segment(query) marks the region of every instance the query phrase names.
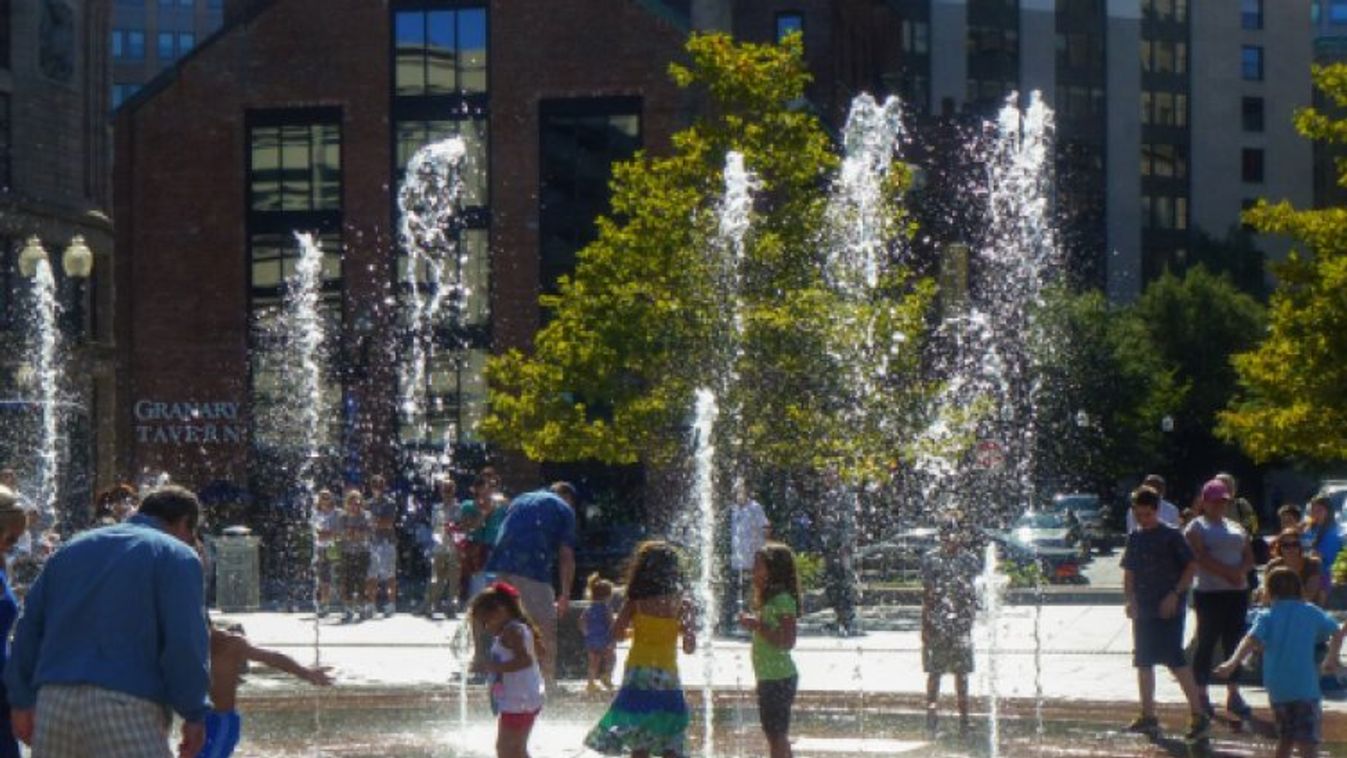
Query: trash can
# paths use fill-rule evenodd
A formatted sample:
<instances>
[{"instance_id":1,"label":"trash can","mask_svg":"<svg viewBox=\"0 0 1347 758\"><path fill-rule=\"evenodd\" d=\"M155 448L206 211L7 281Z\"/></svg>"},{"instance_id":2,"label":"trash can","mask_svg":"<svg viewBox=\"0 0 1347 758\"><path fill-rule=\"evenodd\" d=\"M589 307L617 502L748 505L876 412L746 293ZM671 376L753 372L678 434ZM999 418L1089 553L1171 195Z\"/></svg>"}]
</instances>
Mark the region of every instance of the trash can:
<instances>
[{"instance_id":1,"label":"trash can","mask_svg":"<svg viewBox=\"0 0 1347 758\"><path fill-rule=\"evenodd\" d=\"M216 603L219 610L226 612L257 611L260 605L259 576L259 538L252 536L248 527L236 526L227 528L221 536L214 541L215 551Z\"/></svg>"}]
</instances>

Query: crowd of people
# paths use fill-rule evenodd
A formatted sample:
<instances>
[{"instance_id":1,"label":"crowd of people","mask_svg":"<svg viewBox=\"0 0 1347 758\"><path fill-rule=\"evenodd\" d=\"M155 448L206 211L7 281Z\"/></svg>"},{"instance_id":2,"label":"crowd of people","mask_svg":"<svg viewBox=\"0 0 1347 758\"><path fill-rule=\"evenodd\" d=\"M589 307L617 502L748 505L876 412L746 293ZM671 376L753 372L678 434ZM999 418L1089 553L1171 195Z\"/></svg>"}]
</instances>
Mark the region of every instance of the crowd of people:
<instances>
[{"instance_id":1,"label":"crowd of people","mask_svg":"<svg viewBox=\"0 0 1347 758\"><path fill-rule=\"evenodd\" d=\"M0 575L0 636L12 634L0 712L0 758L18 755L17 738L43 756L168 756L169 712L183 719L179 756L229 756L240 737L243 722L235 708L239 678L247 661L261 662L321 687L333 683L329 672L254 645L238 629L212 628L206 612L200 503L191 491L167 484L141 498L132 487L112 488L97 499L99 527L76 535L55 552L33 547L57 542L0 471L0 549L10 551L27 540L30 554L47 554L24 598L12 592L13 569ZM1296 506L1283 506L1271 541L1263 541L1253 512L1226 474L1206 482L1192 507L1182 510L1165 500L1165 480L1152 474L1131 494L1122 564L1127 616L1131 619L1141 712L1128 728L1157 734L1154 666L1170 668L1192 711L1185 738L1203 740L1216 713L1208 688L1226 687L1224 710L1238 720L1252 715L1234 674L1249 657L1258 657L1277 724L1279 755L1313 755L1320 738L1320 670L1334 673L1346 631L1321 610L1342 539L1328 499L1312 498L1305 519ZM469 673L488 688L500 756L527 756L530 732L556 687L558 625L570 606L567 591L575 577L576 491L565 481L506 500L497 473L489 467L477 473L463 502L446 482L432 511L432 576L420 611L428 615L469 613L476 648ZM606 755L684 756L690 717L678 674L678 651L695 652L698 624L679 548L650 540L637 546L618 585L595 573L586 582L587 609L576 619L587 659L588 692L612 691L611 704L582 742ZM730 513L730 585L724 608L749 639L765 750L774 758L792 755L788 732L800 676L791 655L803 606L794 552L772 538L763 507L741 490ZM399 512L382 479L372 476L368 491L316 492L312 521L320 614L336 611L348 619L394 613L398 592L394 530ZM940 524L938 546L922 558L922 663L927 676L927 727L935 732L942 676L953 675L960 728L969 729L968 677L974 670L973 626L979 604L972 578L981 573L980 554L954 520ZM1188 605L1197 619L1192 655L1183 649ZM630 640L621 681L614 687L617 642Z\"/></svg>"},{"instance_id":2,"label":"crowd of people","mask_svg":"<svg viewBox=\"0 0 1347 758\"><path fill-rule=\"evenodd\" d=\"M1269 544L1260 535L1254 509L1239 496L1234 479L1223 473L1206 482L1192 507L1181 511L1164 500L1164 481L1151 476L1131 496L1131 528L1122 560L1127 616L1131 617L1141 712L1128 728L1152 734L1160 729L1155 710L1155 665L1168 667L1182 689L1191 714L1185 738L1195 741L1207 738L1216 711L1209 694L1210 685L1223 683L1226 690L1225 711L1235 720L1249 720L1253 710L1241 695L1236 674L1241 664L1255 652L1261 656L1262 679L1276 720L1278 756L1315 755L1321 738L1321 674L1336 674L1344 629L1320 608L1332 583L1332 568L1342 543L1330 500L1320 495L1311 500L1305 521L1296 505L1278 509L1279 526ZM1189 601L1196 621L1195 644L1190 663L1182 645ZM1219 643L1228 660L1218 664L1214 654Z\"/></svg>"}]
</instances>

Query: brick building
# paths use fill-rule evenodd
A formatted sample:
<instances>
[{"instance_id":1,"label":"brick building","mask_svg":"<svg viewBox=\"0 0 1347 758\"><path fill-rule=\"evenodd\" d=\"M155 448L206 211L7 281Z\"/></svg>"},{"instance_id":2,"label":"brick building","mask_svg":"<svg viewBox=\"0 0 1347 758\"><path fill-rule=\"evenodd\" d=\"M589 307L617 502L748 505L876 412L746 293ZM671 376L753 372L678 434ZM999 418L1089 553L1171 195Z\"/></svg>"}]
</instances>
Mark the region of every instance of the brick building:
<instances>
[{"instance_id":1,"label":"brick building","mask_svg":"<svg viewBox=\"0 0 1347 758\"><path fill-rule=\"evenodd\" d=\"M124 375L119 387L125 445L121 465L127 472L166 471L195 486L218 480L253 488L271 442L254 420L286 401L283 378L249 355L265 339L256 325L274 310L297 252L290 231L316 231L329 258L324 285L332 332L334 456L347 476L392 468L397 452L390 439L416 445L395 406L395 309L386 306L398 298L395 195L401 169L416 148L438 137L458 132L469 145L468 207L458 234L474 289L460 335L467 350L447 352L430 377L432 439L453 423L468 443L485 398L480 369L488 351L527 345L540 320L537 293L572 263L575 250L592 234L592 216L605 202L608 164L642 146L660 150L685 117L688 104L667 78L667 63L681 55L691 9L643 0L564 0L550 3L328 0L226 2L222 28L123 105L116 123L117 327Z\"/></svg>"}]
</instances>

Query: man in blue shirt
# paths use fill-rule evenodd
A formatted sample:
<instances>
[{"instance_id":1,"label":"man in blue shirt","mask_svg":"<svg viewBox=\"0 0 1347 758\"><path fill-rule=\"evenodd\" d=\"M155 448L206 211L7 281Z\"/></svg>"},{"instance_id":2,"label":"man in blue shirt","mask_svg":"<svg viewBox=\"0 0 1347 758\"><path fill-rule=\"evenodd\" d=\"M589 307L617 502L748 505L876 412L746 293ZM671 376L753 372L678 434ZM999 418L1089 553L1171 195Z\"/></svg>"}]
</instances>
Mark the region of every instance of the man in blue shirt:
<instances>
[{"instance_id":1,"label":"man in blue shirt","mask_svg":"<svg viewBox=\"0 0 1347 758\"><path fill-rule=\"evenodd\" d=\"M27 596L24 613L19 620L5 674L16 736L33 746L34 754L54 758L153 758L168 757L169 708L184 719L180 755L196 756L204 740L204 720L207 710L209 636L204 605L202 567L193 547L201 507L194 494L180 487L166 486L147 494L136 514L124 523L81 533L51 557Z\"/></svg>"},{"instance_id":2,"label":"man in blue shirt","mask_svg":"<svg viewBox=\"0 0 1347 758\"><path fill-rule=\"evenodd\" d=\"M487 564L487 571L518 589L526 610L542 631L544 649L539 657L548 690L554 689L557 642L557 621L569 610L569 595L574 579L576 530L574 507L576 496L574 488L567 482L556 482L548 490L538 490L520 495L510 505ZM559 567L561 593L554 593L552 578Z\"/></svg>"},{"instance_id":3,"label":"man in blue shirt","mask_svg":"<svg viewBox=\"0 0 1347 758\"><path fill-rule=\"evenodd\" d=\"M1337 671L1342 643L1347 630L1316 606L1302 600L1301 578L1291 568L1279 567L1269 572L1266 584L1273 601L1272 606L1260 614L1229 660L1213 670L1214 676L1229 677L1253 650L1258 649L1263 652L1263 682L1273 709L1278 731L1278 756L1290 756L1293 746L1303 756L1315 755L1321 737L1322 695L1314 658L1316 645L1326 639L1332 639L1323 666L1324 672L1330 674Z\"/></svg>"}]
</instances>

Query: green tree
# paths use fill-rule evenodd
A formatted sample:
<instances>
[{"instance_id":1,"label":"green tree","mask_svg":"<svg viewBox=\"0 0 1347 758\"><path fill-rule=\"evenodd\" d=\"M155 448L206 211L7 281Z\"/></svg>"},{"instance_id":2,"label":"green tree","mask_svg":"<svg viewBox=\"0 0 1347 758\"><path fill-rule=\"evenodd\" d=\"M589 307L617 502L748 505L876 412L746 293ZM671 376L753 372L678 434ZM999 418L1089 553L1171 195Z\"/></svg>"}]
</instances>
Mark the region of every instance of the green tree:
<instances>
[{"instance_id":1,"label":"green tree","mask_svg":"<svg viewBox=\"0 0 1347 758\"><path fill-rule=\"evenodd\" d=\"M641 154L613 169L611 214L598 220L598 238L578 254L575 275L559 280L558 295L541 300L553 318L535 337L532 354L512 350L489 363L490 411L482 426L489 440L538 460L653 464L655 468L677 466L685 456L686 421L698 387L729 389L718 401L734 432L720 440L757 468L836 466L859 475L890 467L901 432L895 424L910 408L930 284L913 282L896 267L868 301L856 302L840 296L826 278L827 188L839 165L830 140L816 117L795 107L808 80L798 36L777 45L736 44L723 35L693 35L688 45L690 64L670 67L675 81L705 99L704 116L673 137L669 156ZM741 152L758 181L752 227L738 275L741 298L731 297L722 254L715 247L716 207L722 194L724 157L730 149ZM856 344L862 332L883 348L882 366L863 366L893 400L856 426L841 379L851 373L835 346ZM908 174L897 170L885 191L895 238L905 230L899 202ZM905 337L901 350L891 353L887 347Z\"/></svg>"},{"instance_id":2,"label":"green tree","mask_svg":"<svg viewBox=\"0 0 1347 758\"><path fill-rule=\"evenodd\" d=\"M1148 331L1151 345L1164 366L1174 371L1184 402L1172 412L1173 430L1168 441L1168 458L1161 466L1170 475L1175 491L1191 489L1220 469L1248 473L1253 467L1237 448L1227 444L1215 436L1217 417L1235 391L1237 380L1230 356L1254 346L1264 327L1264 309L1254 297L1241 291L1227 275L1215 275L1199 264L1178 276L1168 272L1149 284L1133 308L1136 316ZM1159 418L1154 416L1150 422L1158 428Z\"/></svg>"},{"instance_id":3,"label":"green tree","mask_svg":"<svg viewBox=\"0 0 1347 758\"><path fill-rule=\"evenodd\" d=\"M1041 382L1036 420L1037 464L1040 471L1055 473L1057 487L1107 493L1118 480L1154 463L1162 446L1160 419L1174 411L1183 395L1172 374L1155 350L1143 322L1128 310L1110 305L1105 296L1097 291L1074 294L1060 287L1049 291L1038 313L1034 356Z\"/></svg>"},{"instance_id":4,"label":"green tree","mask_svg":"<svg viewBox=\"0 0 1347 758\"><path fill-rule=\"evenodd\" d=\"M1218 432L1222 437L1236 443L1257 462L1280 457L1298 457L1322 463L1347 458L1347 209L1336 207L1314 210L1293 208L1287 201L1273 205L1263 201L1245 213L1245 221L1262 233L1290 236L1299 244L1286 261L1273 267L1278 283L1269 303L1267 328L1260 341L1232 359L1240 390L1220 416ZM1347 119L1335 119L1317 109L1307 107L1296 114L1296 128L1307 138L1337 145L1347 143ZM1340 108L1347 107L1347 64L1314 68L1314 84ZM1339 162L1339 184L1347 186L1347 166Z\"/></svg>"}]
</instances>

